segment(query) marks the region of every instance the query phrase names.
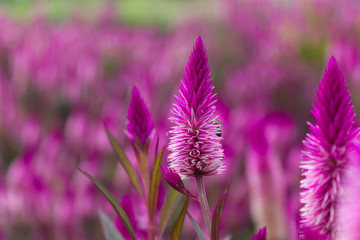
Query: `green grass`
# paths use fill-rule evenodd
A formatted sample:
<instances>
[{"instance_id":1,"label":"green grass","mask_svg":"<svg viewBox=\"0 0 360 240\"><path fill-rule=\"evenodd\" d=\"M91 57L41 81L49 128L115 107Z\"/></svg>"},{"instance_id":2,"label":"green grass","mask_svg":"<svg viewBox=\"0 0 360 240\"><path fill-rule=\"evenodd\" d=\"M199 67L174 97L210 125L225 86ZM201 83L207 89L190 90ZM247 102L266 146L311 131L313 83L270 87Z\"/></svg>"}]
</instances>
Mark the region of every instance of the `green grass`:
<instances>
[{"instance_id":1,"label":"green grass","mask_svg":"<svg viewBox=\"0 0 360 240\"><path fill-rule=\"evenodd\" d=\"M173 23L195 15L200 16L212 16L215 9L214 1L204 0L122 0L114 1L116 14L119 19L131 25L154 25L166 26ZM88 19L95 19L104 5L105 1L97 0L54 0L44 1L39 4L39 1L25 0L3 0L0 4L0 9L7 14L21 20L27 20L33 16L34 9L40 5L49 18L56 21L61 21L70 17L75 14Z\"/></svg>"}]
</instances>

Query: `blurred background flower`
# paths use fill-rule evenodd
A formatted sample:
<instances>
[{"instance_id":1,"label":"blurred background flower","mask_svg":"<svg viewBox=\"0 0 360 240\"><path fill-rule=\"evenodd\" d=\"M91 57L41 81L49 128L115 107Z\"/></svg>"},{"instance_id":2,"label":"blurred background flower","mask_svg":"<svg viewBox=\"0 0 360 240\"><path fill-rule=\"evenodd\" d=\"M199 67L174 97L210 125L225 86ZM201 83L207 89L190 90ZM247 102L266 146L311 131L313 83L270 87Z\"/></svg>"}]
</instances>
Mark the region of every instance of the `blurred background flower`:
<instances>
[{"instance_id":1,"label":"blurred background flower","mask_svg":"<svg viewBox=\"0 0 360 240\"><path fill-rule=\"evenodd\" d=\"M360 1L342 1L230 0L152 0L98 1L94 0L18 1L5 0L0 3L0 237L13 240L31 239L103 239L96 209L102 209L115 220L111 207L90 182L76 170L78 166L100 179L123 204L131 206L129 194L132 190L123 170L116 160L103 128L104 121L133 158L131 144L122 132L126 129L126 118L133 85L137 86L152 116L156 133L159 137L160 146L167 143L170 126L169 118L174 93L178 92L178 84L195 40L200 34L206 44L211 72L217 95L216 109L222 124L223 145L227 170L223 175L209 177L206 183L210 206L214 206L229 177L231 186L220 225L222 237L231 235L233 239L249 239L267 223L267 233L287 239L296 239L298 217L300 172L299 165L301 142L308 130L306 120L313 122L310 111L314 96L325 65L331 54L335 57L350 88L356 113L360 110L360 68ZM190 220L186 219L181 237L185 239L196 239ZM201 213L196 204L190 201L189 210L194 218L201 222ZM141 230L145 220L135 211L133 219ZM266 181L271 192L257 184L262 181ZM188 184L189 191L195 192L192 184Z\"/></svg>"}]
</instances>

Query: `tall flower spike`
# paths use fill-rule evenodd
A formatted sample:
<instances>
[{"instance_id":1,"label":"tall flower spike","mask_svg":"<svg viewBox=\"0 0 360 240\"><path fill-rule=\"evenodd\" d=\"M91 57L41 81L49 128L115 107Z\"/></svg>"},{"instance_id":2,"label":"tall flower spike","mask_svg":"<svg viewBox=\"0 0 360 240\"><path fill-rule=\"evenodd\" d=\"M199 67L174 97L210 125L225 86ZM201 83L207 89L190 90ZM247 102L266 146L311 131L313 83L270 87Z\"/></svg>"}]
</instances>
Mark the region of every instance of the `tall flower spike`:
<instances>
[{"instance_id":1,"label":"tall flower spike","mask_svg":"<svg viewBox=\"0 0 360 240\"><path fill-rule=\"evenodd\" d=\"M301 195L301 201L304 205L301 211L302 221L306 226L311 226L327 239L334 239L337 226L335 212L338 205L338 194L342 187L342 175L348 163L348 156L351 150L351 144L355 138L355 133L353 124L355 116L347 87L344 79L333 56L329 59L328 67L320 83L312 113L316 121L316 125L309 123L311 133L306 136L302 158L300 165L303 177L300 187L304 189Z\"/></svg>"},{"instance_id":2,"label":"tall flower spike","mask_svg":"<svg viewBox=\"0 0 360 240\"><path fill-rule=\"evenodd\" d=\"M218 131L217 118L215 115L215 96L212 92L214 88L212 85L212 79L210 79L210 72L205 48L200 36L198 38L189 59L183 79L180 84L179 96L175 96L176 102L173 107L171 121L174 125L170 132L170 141L168 149L172 152L168 157L169 164L170 168L174 169L183 179L189 177L195 177L201 175L211 175L220 174L224 171L223 154L223 150L220 141L222 138L217 135Z\"/></svg>"},{"instance_id":3,"label":"tall flower spike","mask_svg":"<svg viewBox=\"0 0 360 240\"><path fill-rule=\"evenodd\" d=\"M132 96L128 111L128 117L127 131L125 131L126 135L133 141L143 147L144 147L149 139L151 134L153 130L153 122L151 116L147 107L140 95L139 91L136 86L133 87Z\"/></svg>"}]
</instances>

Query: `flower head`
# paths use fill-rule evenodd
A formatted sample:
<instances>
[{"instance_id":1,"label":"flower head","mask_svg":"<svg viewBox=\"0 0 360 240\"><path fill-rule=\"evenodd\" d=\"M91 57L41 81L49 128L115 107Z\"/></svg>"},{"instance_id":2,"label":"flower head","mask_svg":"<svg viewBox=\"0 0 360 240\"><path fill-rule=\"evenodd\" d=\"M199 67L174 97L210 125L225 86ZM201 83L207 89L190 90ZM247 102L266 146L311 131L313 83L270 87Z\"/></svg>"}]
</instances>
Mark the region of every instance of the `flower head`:
<instances>
[{"instance_id":1,"label":"flower head","mask_svg":"<svg viewBox=\"0 0 360 240\"><path fill-rule=\"evenodd\" d=\"M222 173L224 171L223 156L223 150L220 142L221 138L217 134L219 130L217 123L217 116L215 116L215 96L212 92L214 88L212 84L206 51L200 36L196 42L192 52L184 75L180 85L179 96L175 96L176 102L173 107L171 121L174 125L170 133L170 141L168 149L172 152L168 157L170 168L174 169L182 178L192 177L200 175L213 175Z\"/></svg>"},{"instance_id":2,"label":"flower head","mask_svg":"<svg viewBox=\"0 0 360 240\"><path fill-rule=\"evenodd\" d=\"M323 78L320 82L312 112L316 122L316 125L309 123L311 133L306 135L302 159L300 166L304 178L301 182L301 186L304 190L301 194L301 202L305 204L301 210L302 220L305 225L313 227L315 229L327 239L333 239L336 231L336 220L335 213L338 203L338 194L342 187L342 175L348 163L348 157L351 149L351 145L355 137L353 124L355 115L348 90L343 77L333 56L331 57Z\"/></svg>"},{"instance_id":3,"label":"flower head","mask_svg":"<svg viewBox=\"0 0 360 240\"><path fill-rule=\"evenodd\" d=\"M137 143L141 146L145 146L145 145L149 139L151 134L153 130L153 122L151 116L147 107L140 95L139 91L135 85L132 92L132 97L130 102L127 119L128 117L127 131L125 131L126 135L133 141Z\"/></svg>"}]
</instances>

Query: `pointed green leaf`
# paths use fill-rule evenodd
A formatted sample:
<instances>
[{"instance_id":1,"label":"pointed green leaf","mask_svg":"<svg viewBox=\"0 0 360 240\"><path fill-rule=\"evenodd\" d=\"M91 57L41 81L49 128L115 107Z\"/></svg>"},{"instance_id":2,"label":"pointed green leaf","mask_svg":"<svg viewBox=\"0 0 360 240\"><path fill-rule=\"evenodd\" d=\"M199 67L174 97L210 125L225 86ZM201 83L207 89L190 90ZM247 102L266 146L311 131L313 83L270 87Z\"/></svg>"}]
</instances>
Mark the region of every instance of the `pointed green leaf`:
<instances>
[{"instance_id":1,"label":"pointed green leaf","mask_svg":"<svg viewBox=\"0 0 360 240\"><path fill-rule=\"evenodd\" d=\"M161 236L163 232L164 232L166 227L169 222L170 216L174 213L173 209L175 204L183 195L171 187L169 187L167 191L165 201L162 207L160 221L159 227L160 231L159 231ZM187 183L189 179L185 179L184 184L186 184Z\"/></svg>"},{"instance_id":2,"label":"pointed green leaf","mask_svg":"<svg viewBox=\"0 0 360 240\"><path fill-rule=\"evenodd\" d=\"M170 215L172 211L173 206L176 200L180 195L179 192L178 192L172 188L168 188L165 201L162 207L160 221L159 229L161 234L164 232L166 225L168 222Z\"/></svg>"},{"instance_id":3,"label":"pointed green leaf","mask_svg":"<svg viewBox=\"0 0 360 240\"><path fill-rule=\"evenodd\" d=\"M115 138L110 132L107 128L108 127L104 126L106 133L111 144L118 157L119 161L124 168L137 192L143 197L142 192L139 180L137 175L133 167L128 158L122 149L122 148L118 142Z\"/></svg>"},{"instance_id":4,"label":"pointed green leaf","mask_svg":"<svg viewBox=\"0 0 360 240\"><path fill-rule=\"evenodd\" d=\"M195 220L189 213L188 211L187 214L194 228L196 233L200 240L206 240L206 239L200 227Z\"/></svg>"},{"instance_id":5,"label":"pointed green leaf","mask_svg":"<svg viewBox=\"0 0 360 240\"><path fill-rule=\"evenodd\" d=\"M159 147L158 149L159 145L159 135L157 135L156 145L155 146L154 159L156 159L158 155L158 153Z\"/></svg>"},{"instance_id":6,"label":"pointed green leaf","mask_svg":"<svg viewBox=\"0 0 360 240\"><path fill-rule=\"evenodd\" d=\"M126 213L115 198L105 187L89 174L86 172L80 169L78 170L81 172L91 180L103 194L107 199L110 203L121 219L128 231L132 239L136 239L136 237L134 231L134 230Z\"/></svg>"},{"instance_id":7,"label":"pointed green leaf","mask_svg":"<svg viewBox=\"0 0 360 240\"><path fill-rule=\"evenodd\" d=\"M151 216L153 216L155 214L156 210L158 197L160 180L161 176L160 171L160 165L164 149L163 147L154 164L151 180L150 185L149 203L150 215Z\"/></svg>"},{"instance_id":8,"label":"pointed green leaf","mask_svg":"<svg viewBox=\"0 0 360 240\"><path fill-rule=\"evenodd\" d=\"M183 208L182 209L177 219L173 228L171 236L171 240L176 240L180 239L180 236L184 220L187 210L189 197L186 197Z\"/></svg>"},{"instance_id":9,"label":"pointed green leaf","mask_svg":"<svg viewBox=\"0 0 360 240\"><path fill-rule=\"evenodd\" d=\"M227 196L228 190L228 188L226 188L226 189L222 195L220 197L215 208L212 221L211 234L211 240L218 240L219 238L219 226L220 220L225 202Z\"/></svg>"},{"instance_id":10,"label":"pointed green leaf","mask_svg":"<svg viewBox=\"0 0 360 240\"><path fill-rule=\"evenodd\" d=\"M99 210L98 213L104 236L106 240L124 240L124 238L120 233L115 227L113 223L106 214Z\"/></svg>"}]
</instances>

